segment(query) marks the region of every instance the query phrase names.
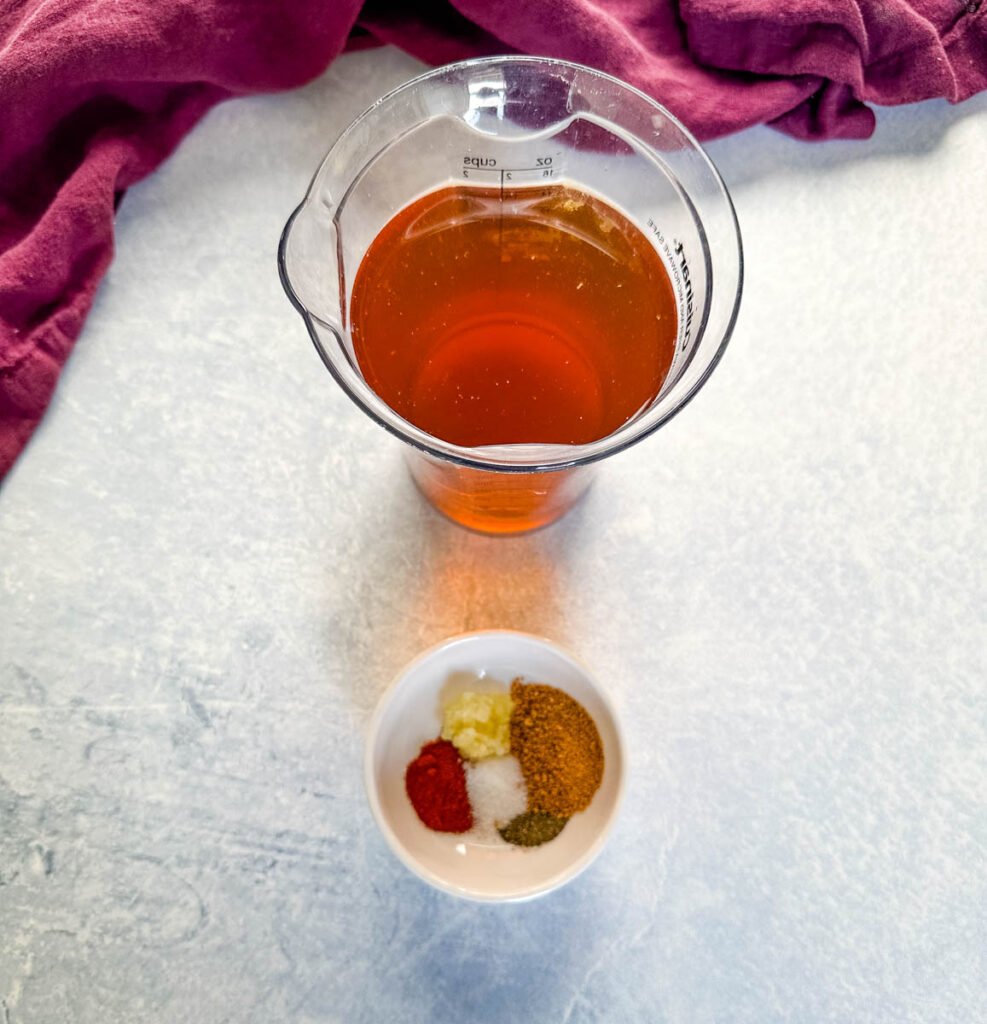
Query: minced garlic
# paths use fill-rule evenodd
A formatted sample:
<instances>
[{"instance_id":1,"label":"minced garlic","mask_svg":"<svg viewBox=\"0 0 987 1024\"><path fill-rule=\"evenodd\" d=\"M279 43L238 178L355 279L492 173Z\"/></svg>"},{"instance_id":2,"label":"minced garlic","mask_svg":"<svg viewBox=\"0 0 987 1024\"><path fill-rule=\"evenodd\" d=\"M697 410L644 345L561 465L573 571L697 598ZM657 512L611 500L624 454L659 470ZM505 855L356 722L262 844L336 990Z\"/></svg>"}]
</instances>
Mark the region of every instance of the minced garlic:
<instances>
[{"instance_id":1,"label":"minced garlic","mask_svg":"<svg viewBox=\"0 0 987 1024\"><path fill-rule=\"evenodd\" d=\"M442 738L451 741L465 758L475 761L483 758L506 755L510 750L510 721L513 704L510 696L507 692L493 693L464 692L447 704L443 711Z\"/></svg>"}]
</instances>

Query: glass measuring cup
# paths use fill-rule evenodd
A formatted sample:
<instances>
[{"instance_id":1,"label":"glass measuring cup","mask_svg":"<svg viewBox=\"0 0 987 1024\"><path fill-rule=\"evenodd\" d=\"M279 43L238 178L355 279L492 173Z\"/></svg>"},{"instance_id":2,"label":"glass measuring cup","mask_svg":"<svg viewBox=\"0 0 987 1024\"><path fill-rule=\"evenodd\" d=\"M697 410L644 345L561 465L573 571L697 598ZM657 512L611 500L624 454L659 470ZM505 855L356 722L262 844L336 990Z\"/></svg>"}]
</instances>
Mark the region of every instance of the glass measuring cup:
<instances>
[{"instance_id":1,"label":"glass measuring cup","mask_svg":"<svg viewBox=\"0 0 987 1024\"><path fill-rule=\"evenodd\" d=\"M552 523L576 502L589 483L592 464L641 440L671 418L697 393L721 357L736 319L742 286L743 262L739 230L730 197L713 164L684 127L665 108L630 86L593 69L547 58L509 56L466 61L426 73L386 95L350 125L331 148L283 232L279 253L281 279L327 368L349 397L379 424L406 443L409 467L419 489L439 511L458 523L488 533L517 533ZM678 320L672 363L655 399L607 436L582 444L504 444L468 447L433 436L399 415L368 386L354 351L351 309L354 279L367 250L392 218L416 199L454 183L500 190L560 183L600 198L637 226L661 258L673 287Z\"/></svg>"}]
</instances>

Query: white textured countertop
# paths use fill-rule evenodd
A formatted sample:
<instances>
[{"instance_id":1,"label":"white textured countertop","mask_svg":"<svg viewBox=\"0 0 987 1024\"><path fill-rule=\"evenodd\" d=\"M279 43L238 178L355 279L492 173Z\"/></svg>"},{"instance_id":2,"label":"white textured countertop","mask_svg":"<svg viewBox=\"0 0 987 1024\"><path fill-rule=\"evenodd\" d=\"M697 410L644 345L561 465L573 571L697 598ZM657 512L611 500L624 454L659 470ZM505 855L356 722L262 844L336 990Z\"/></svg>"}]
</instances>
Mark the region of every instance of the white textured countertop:
<instances>
[{"instance_id":1,"label":"white textured countertop","mask_svg":"<svg viewBox=\"0 0 987 1024\"><path fill-rule=\"evenodd\" d=\"M231 102L213 112L158 174L129 193L119 213L118 255L42 427L0 492L0 1024L247 1024L251 1022L745 1022L975 1022L987 1019L987 646L985 572L987 97L882 112L872 141L807 146L761 128L709 146L733 194L745 239L748 281L738 328L725 359L698 400L661 432L603 467L586 501L562 523L532 536L502 541L469 534L437 517L405 477L399 444L365 418L327 376L276 278L275 251L281 228L335 134L374 98L421 67L390 50L344 57L318 83L290 95ZM609 683L626 727L632 775L621 821L601 860L569 887L529 905L473 906L430 890L395 861L374 827L361 786L362 731L379 692L403 663L439 638L485 626L528 629L564 643Z\"/></svg>"}]
</instances>

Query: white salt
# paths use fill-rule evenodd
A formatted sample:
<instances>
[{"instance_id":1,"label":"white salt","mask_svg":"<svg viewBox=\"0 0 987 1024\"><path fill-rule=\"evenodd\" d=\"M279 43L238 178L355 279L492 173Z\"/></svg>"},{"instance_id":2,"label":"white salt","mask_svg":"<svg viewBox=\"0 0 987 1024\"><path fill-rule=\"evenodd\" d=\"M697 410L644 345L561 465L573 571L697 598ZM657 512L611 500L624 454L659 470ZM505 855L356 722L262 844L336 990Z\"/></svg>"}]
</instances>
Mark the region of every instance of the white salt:
<instances>
[{"instance_id":1,"label":"white salt","mask_svg":"<svg viewBox=\"0 0 987 1024\"><path fill-rule=\"evenodd\" d=\"M527 804L527 793L519 762L514 756L508 755L466 763L466 777L468 793L475 823L468 837L477 843L504 843L497 830L525 811Z\"/></svg>"}]
</instances>

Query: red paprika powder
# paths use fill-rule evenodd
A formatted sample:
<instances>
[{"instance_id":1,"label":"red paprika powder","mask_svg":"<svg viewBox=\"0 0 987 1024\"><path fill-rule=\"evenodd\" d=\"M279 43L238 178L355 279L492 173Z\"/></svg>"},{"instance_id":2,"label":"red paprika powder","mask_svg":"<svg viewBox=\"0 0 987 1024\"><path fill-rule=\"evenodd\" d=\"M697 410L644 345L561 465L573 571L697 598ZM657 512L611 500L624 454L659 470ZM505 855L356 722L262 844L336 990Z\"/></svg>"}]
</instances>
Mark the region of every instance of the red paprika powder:
<instances>
[{"instance_id":1,"label":"red paprika powder","mask_svg":"<svg viewBox=\"0 0 987 1024\"><path fill-rule=\"evenodd\" d=\"M405 775L405 788L412 805L422 822L433 831L460 833L468 831L473 826L473 816L468 796L465 772L461 756L452 742L445 740L436 740L425 744L416 759L408 765Z\"/></svg>"}]
</instances>

